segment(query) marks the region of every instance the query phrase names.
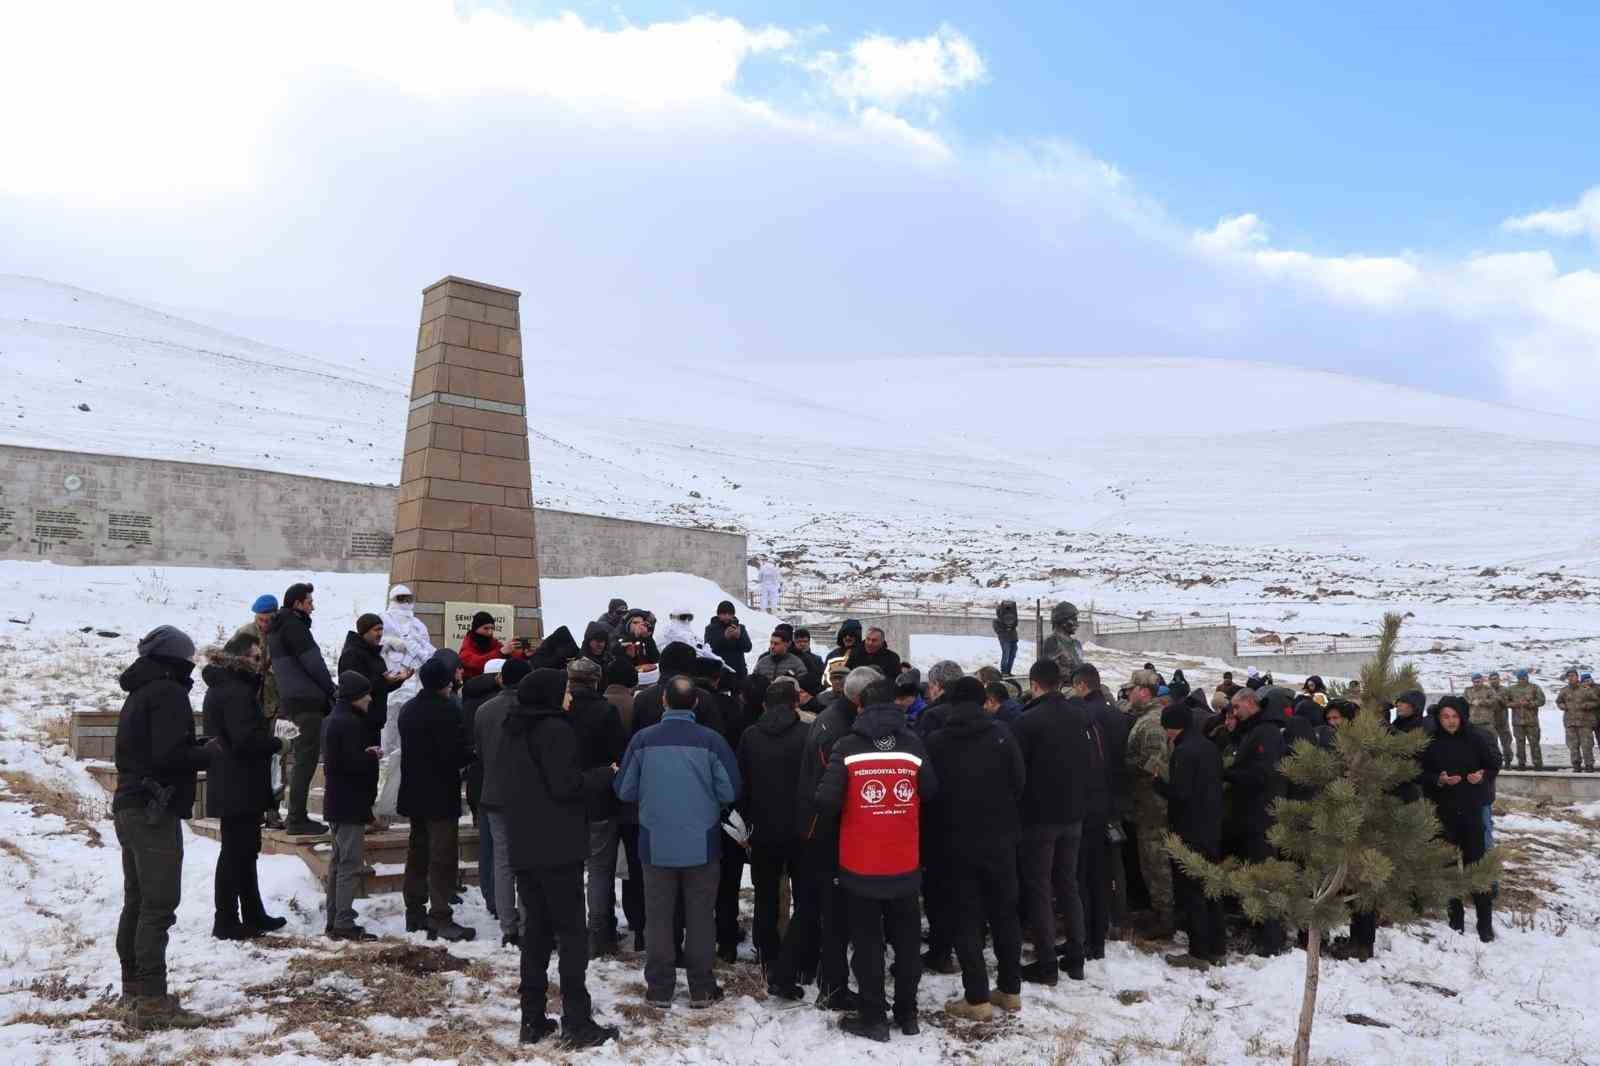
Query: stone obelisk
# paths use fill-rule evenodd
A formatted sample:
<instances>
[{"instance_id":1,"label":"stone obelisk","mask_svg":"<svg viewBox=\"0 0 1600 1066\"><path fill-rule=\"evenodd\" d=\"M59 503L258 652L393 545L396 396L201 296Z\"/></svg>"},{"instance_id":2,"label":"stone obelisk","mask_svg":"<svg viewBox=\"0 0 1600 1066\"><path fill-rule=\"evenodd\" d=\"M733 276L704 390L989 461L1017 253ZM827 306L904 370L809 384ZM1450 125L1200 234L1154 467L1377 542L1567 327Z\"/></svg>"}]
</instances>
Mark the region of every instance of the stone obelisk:
<instances>
[{"instance_id":1,"label":"stone obelisk","mask_svg":"<svg viewBox=\"0 0 1600 1066\"><path fill-rule=\"evenodd\" d=\"M448 276L424 289L396 519L390 581L409 585L416 595L416 615L425 622L437 648L458 647L445 608L508 607L516 636L542 640L535 525L532 501L518 291ZM510 642L502 624L500 639Z\"/></svg>"}]
</instances>

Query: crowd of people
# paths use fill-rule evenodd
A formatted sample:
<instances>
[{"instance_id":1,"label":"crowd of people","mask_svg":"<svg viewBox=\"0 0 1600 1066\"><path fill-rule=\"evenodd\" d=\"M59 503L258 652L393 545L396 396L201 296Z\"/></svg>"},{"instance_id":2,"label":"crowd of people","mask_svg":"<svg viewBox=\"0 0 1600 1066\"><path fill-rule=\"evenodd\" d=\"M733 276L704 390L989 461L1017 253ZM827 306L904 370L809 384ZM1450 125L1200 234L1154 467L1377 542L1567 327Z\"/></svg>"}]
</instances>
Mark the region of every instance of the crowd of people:
<instances>
[{"instance_id":1,"label":"crowd of people","mask_svg":"<svg viewBox=\"0 0 1600 1066\"><path fill-rule=\"evenodd\" d=\"M1358 687L1333 691L1315 676L1294 691L1254 672L1240 685L1227 673L1210 695L1145 663L1115 697L1083 656L1073 604L1056 605L1041 656L1021 679L940 660L923 673L888 647L883 630L845 620L826 655L815 652L807 628L778 624L759 656L731 601L698 628L693 610L673 608L664 621L617 598L576 640L564 626L539 642L500 639L492 615L477 615L458 648L435 648L406 585L393 587L385 613L361 615L330 672L311 633L314 587L301 583L252 604L253 620L204 655L204 733L196 735L189 698L196 645L172 625L149 632L120 682L128 694L118 728L114 810L127 890L117 940L130 1019L148 1029L202 1024L167 991L165 943L177 909L183 821L193 813L197 771L207 771L206 812L220 821L214 936L256 938L286 924L267 912L254 874L262 827L278 817L274 778L287 781L286 831L330 836L325 934L334 940L371 940L353 906L366 835L402 817L409 831L403 886L406 930L454 942L477 933L455 919L462 898L458 838L464 803L479 831L479 888L506 945L521 951L521 1040L593 1047L618 1035L595 1017L584 976L590 959L623 952L623 921L642 960L646 1005L671 1010L682 968L691 1010L722 999L713 963L740 960L740 889L747 864L755 891L750 939L771 998L799 1002L809 986L845 1032L878 1042L919 1031L917 995L922 972L961 974L963 991L943 1009L968 1021L1021 1010L1023 986L1082 979L1113 936L1187 937L1173 965L1202 968L1227 962L1230 921L1247 928L1249 949L1266 956L1286 950L1288 934L1276 921L1252 923L1174 866L1163 843L1169 830L1202 856L1267 860L1274 801L1290 792L1279 764L1298 739L1325 746L1360 710ZM1471 862L1491 846L1495 776L1513 757L1500 717L1517 714L1518 765L1528 738L1539 766L1536 710L1544 696L1523 672L1502 693L1496 674L1430 706L1420 691L1395 699L1390 729L1425 729L1431 738L1401 798L1434 803L1444 835ZM1586 713L1591 767L1596 690L1575 673L1558 701L1569 715ZM1336 953L1371 958L1376 919L1358 913ZM996 613L1004 667L1016 656L1015 604ZM562 1020L544 1016L550 955L558 955ZM1479 937L1494 939L1491 897L1473 897ZM309 817L308 794L317 764L323 768L322 822ZM892 989L885 991L885 948L893 948ZM1464 903L1456 900L1449 921L1464 930Z\"/></svg>"}]
</instances>

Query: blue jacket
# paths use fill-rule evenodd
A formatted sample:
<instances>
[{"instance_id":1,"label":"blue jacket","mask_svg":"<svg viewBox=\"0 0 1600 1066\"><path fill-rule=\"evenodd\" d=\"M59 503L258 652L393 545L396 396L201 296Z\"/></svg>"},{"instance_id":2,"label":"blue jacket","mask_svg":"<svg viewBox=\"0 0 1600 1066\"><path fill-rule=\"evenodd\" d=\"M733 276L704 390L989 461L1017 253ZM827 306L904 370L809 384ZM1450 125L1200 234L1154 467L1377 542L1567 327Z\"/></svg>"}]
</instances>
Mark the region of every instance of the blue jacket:
<instances>
[{"instance_id":1,"label":"blue jacket","mask_svg":"<svg viewBox=\"0 0 1600 1066\"><path fill-rule=\"evenodd\" d=\"M697 724L692 711L667 711L661 722L637 733L630 742L614 787L621 801L639 804L640 861L648 865L678 868L705 865L720 859L721 808L734 802L741 789L740 773L732 750L720 734Z\"/></svg>"}]
</instances>

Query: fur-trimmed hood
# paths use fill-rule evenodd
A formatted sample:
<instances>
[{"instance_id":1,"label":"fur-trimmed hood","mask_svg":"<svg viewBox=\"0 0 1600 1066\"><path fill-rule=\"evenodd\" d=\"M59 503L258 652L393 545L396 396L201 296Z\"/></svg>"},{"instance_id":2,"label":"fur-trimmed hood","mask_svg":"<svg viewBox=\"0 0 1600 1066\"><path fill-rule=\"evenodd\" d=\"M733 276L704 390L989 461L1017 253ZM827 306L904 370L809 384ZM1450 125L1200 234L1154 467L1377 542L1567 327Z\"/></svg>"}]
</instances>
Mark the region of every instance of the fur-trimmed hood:
<instances>
[{"instance_id":1,"label":"fur-trimmed hood","mask_svg":"<svg viewBox=\"0 0 1600 1066\"><path fill-rule=\"evenodd\" d=\"M259 661L245 658L240 656L228 654L220 644L205 648L203 654L207 666L227 671L255 675L261 674L261 665Z\"/></svg>"}]
</instances>

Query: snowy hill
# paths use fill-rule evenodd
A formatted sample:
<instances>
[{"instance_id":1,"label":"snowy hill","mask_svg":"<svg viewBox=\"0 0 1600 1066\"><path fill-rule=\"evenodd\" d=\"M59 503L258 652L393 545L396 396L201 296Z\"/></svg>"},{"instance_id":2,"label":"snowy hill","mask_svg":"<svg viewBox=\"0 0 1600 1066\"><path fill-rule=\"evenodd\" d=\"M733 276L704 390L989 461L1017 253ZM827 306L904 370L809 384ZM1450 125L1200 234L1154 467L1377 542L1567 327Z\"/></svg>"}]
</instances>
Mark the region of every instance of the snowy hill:
<instances>
[{"instance_id":1,"label":"snowy hill","mask_svg":"<svg viewBox=\"0 0 1600 1066\"><path fill-rule=\"evenodd\" d=\"M555 507L748 529L754 548L784 551L791 580L818 592L973 599L1066 595L1122 610L1232 612L1245 623L1334 633L1367 631L1379 604L1432 608L1418 637L1460 641L1519 606L1516 637L1566 642L1590 635L1581 607L1599 589L1600 529L1585 501L1600 491L1600 423L1524 411L1324 373L1221 361L957 357L897 360L696 365L633 354L541 352L533 334L527 340L536 496ZM11 385L0 399L0 441L204 461L383 483L396 481L412 353L311 358L109 297L34 278L0 277L0 355Z\"/></svg>"}]
</instances>

